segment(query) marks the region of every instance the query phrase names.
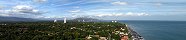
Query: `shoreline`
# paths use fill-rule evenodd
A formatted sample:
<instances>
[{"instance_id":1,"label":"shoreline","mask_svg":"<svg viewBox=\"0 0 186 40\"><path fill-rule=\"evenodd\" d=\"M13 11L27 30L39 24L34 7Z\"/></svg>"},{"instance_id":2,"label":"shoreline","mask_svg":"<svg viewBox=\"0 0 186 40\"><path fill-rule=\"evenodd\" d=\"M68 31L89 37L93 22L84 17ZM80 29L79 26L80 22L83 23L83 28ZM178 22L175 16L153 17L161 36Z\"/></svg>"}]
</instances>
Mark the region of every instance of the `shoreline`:
<instances>
[{"instance_id":1,"label":"shoreline","mask_svg":"<svg viewBox=\"0 0 186 40\"><path fill-rule=\"evenodd\" d=\"M126 25L127 28L129 32L132 36L132 38L131 36L132 40L144 40L144 38L139 34L132 29Z\"/></svg>"}]
</instances>

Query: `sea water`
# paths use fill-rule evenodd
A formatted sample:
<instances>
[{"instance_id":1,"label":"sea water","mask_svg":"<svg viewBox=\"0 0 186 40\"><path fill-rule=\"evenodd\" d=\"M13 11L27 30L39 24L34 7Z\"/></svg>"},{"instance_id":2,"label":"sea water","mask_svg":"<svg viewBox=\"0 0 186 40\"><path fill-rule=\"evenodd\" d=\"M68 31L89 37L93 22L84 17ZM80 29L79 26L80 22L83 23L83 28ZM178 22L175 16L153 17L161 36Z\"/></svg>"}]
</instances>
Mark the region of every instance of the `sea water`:
<instances>
[{"instance_id":1,"label":"sea water","mask_svg":"<svg viewBox=\"0 0 186 40\"><path fill-rule=\"evenodd\" d=\"M186 40L186 21L126 21L124 20L119 22L127 24L130 28L131 28L142 36L143 36L145 40Z\"/></svg>"}]
</instances>

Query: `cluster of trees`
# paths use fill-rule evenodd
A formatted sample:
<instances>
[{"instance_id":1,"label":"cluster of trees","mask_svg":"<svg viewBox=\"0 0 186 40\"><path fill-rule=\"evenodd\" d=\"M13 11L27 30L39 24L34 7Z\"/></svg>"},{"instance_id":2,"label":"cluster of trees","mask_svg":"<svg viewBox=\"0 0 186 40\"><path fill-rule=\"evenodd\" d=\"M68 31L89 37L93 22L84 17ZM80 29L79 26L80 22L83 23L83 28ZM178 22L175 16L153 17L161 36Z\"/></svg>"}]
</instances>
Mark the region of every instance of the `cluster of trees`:
<instances>
[{"instance_id":1,"label":"cluster of trees","mask_svg":"<svg viewBox=\"0 0 186 40\"><path fill-rule=\"evenodd\" d=\"M81 22L67 23L65 24L61 22L54 23L52 22L23 22L19 23L5 23L8 25L0 25L0 40L29 40L27 39L34 40L60 40L58 39L65 40L85 40L87 36L92 35L98 35L102 37L110 37L114 39L120 39L120 37L118 33L117 35L111 32L115 32L113 31L118 30L121 28L125 28L125 24L118 23L102 22ZM124 32L128 32L127 30Z\"/></svg>"}]
</instances>

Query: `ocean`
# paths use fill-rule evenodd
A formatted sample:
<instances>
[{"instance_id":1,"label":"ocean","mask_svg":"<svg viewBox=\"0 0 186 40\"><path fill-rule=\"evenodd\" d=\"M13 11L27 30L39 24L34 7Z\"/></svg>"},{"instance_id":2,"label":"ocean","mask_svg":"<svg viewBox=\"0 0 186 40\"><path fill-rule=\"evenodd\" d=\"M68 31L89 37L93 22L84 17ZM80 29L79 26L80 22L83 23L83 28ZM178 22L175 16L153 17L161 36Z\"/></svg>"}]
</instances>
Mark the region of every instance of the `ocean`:
<instances>
[{"instance_id":1,"label":"ocean","mask_svg":"<svg viewBox=\"0 0 186 40\"><path fill-rule=\"evenodd\" d=\"M142 36L143 36L145 40L186 40L186 21L124 21L124 20L119 22L127 24L130 28L131 28Z\"/></svg>"}]
</instances>

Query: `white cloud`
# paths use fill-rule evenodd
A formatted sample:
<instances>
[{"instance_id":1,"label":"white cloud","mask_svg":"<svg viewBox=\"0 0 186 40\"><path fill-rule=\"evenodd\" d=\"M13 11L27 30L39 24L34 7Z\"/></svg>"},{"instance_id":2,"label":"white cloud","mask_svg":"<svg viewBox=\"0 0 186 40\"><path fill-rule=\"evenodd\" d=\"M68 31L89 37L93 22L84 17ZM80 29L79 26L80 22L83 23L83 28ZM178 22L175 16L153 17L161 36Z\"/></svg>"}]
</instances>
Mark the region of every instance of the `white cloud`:
<instances>
[{"instance_id":1,"label":"white cloud","mask_svg":"<svg viewBox=\"0 0 186 40\"><path fill-rule=\"evenodd\" d=\"M73 13L77 13L81 11L82 10L72 10L67 12Z\"/></svg>"},{"instance_id":2,"label":"white cloud","mask_svg":"<svg viewBox=\"0 0 186 40\"><path fill-rule=\"evenodd\" d=\"M4 8L2 7L4 6L0 6L0 9Z\"/></svg>"},{"instance_id":3,"label":"white cloud","mask_svg":"<svg viewBox=\"0 0 186 40\"><path fill-rule=\"evenodd\" d=\"M101 17L106 16L113 16L113 14L96 14L95 16Z\"/></svg>"},{"instance_id":4,"label":"white cloud","mask_svg":"<svg viewBox=\"0 0 186 40\"><path fill-rule=\"evenodd\" d=\"M74 6L76 7L72 7L75 8L81 8L78 6Z\"/></svg>"},{"instance_id":5,"label":"white cloud","mask_svg":"<svg viewBox=\"0 0 186 40\"><path fill-rule=\"evenodd\" d=\"M161 3L155 3L156 6L160 6L164 4Z\"/></svg>"},{"instance_id":6,"label":"white cloud","mask_svg":"<svg viewBox=\"0 0 186 40\"><path fill-rule=\"evenodd\" d=\"M8 13L9 10L0 10L0 13Z\"/></svg>"},{"instance_id":7,"label":"white cloud","mask_svg":"<svg viewBox=\"0 0 186 40\"><path fill-rule=\"evenodd\" d=\"M72 17L70 16L66 16L62 15L58 16L56 15L46 16L42 15L44 16L38 16L38 18L61 18L68 17Z\"/></svg>"},{"instance_id":8,"label":"white cloud","mask_svg":"<svg viewBox=\"0 0 186 40\"><path fill-rule=\"evenodd\" d=\"M41 16L41 14L46 13L39 10L34 8L34 7L27 5L16 5L18 6L13 6L12 9L6 9L8 10L3 9L5 10L0 10L0 16L4 16L17 17L29 17L33 18L37 16Z\"/></svg>"},{"instance_id":9,"label":"white cloud","mask_svg":"<svg viewBox=\"0 0 186 40\"><path fill-rule=\"evenodd\" d=\"M8 14L0 14L0 16L11 16Z\"/></svg>"},{"instance_id":10,"label":"white cloud","mask_svg":"<svg viewBox=\"0 0 186 40\"><path fill-rule=\"evenodd\" d=\"M10 16L10 13L9 15L10 11L11 10L0 10L0 16Z\"/></svg>"},{"instance_id":11,"label":"white cloud","mask_svg":"<svg viewBox=\"0 0 186 40\"><path fill-rule=\"evenodd\" d=\"M105 2L111 2L116 0L85 0L85 2L78 3L81 4L85 4L94 3Z\"/></svg>"},{"instance_id":12,"label":"white cloud","mask_svg":"<svg viewBox=\"0 0 186 40\"><path fill-rule=\"evenodd\" d=\"M42 12L38 10L33 8L32 6L26 5L18 5L14 7L13 7L12 11L11 9L12 13L17 13L28 14L32 14L37 15L42 14Z\"/></svg>"},{"instance_id":13,"label":"white cloud","mask_svg":"<svg viewBox=\"0 0 186 40\"><path fill-rule=\"evenodd\" d=\"M42 3L42 2L46 2L48 0L32 0L35 2Z\"/></svg>"},{"instance_id":14,"label":"white cloud","mask_svg":"<svg viewBox=\"0 0 186 40\"><path fill-rule=\"evenodd\" d=\"M67 5L76 4L84 2L86 0L81 0L79 1L71 2L63 4L63 5Z\"/></svg>"},{"instance_id":15,"label":"white cloud","mask_svg":"<svg viewBox=\"0 0 186 40\"><path fill-rule=\"evenodd\" d=\"M116 5L127 5L129 3L125 2L117 1L116 2L112 2L111 4Z\"/></svg>"},{"instance_id":16,"label":"white cloud","mask_svg":"<svg viewBox=\"0 0 186 40\"><path fill-rule=\"evenodd\" d=\"M124 15L129 16L149 16L149 14L143 13L135 13L129 12Z\"/></svg>"},{"instance_id":17,"label":"white cloud","mask_svg":"<svg viewBox=\"0 0 186 40\"><path fill-rule=\"evenodd\" d=\"M126 13L120 13L108 14L97 14L93 16L96 16L100 17L111 16L150 16L150 14L144 13L135 13L130 12Z\"/></svg>"},{"instance_id":18,"label":"white cloud","mask_svg":"<svg viewBox=\"0 0 186 40\"><path fill-rule=\"evenodd\" d=\"M33 8L33 7L26 5L18 5L12 8L17 9L19 10L20 9L28 9L32 10Z\"/></svg>"}]
</instances>

